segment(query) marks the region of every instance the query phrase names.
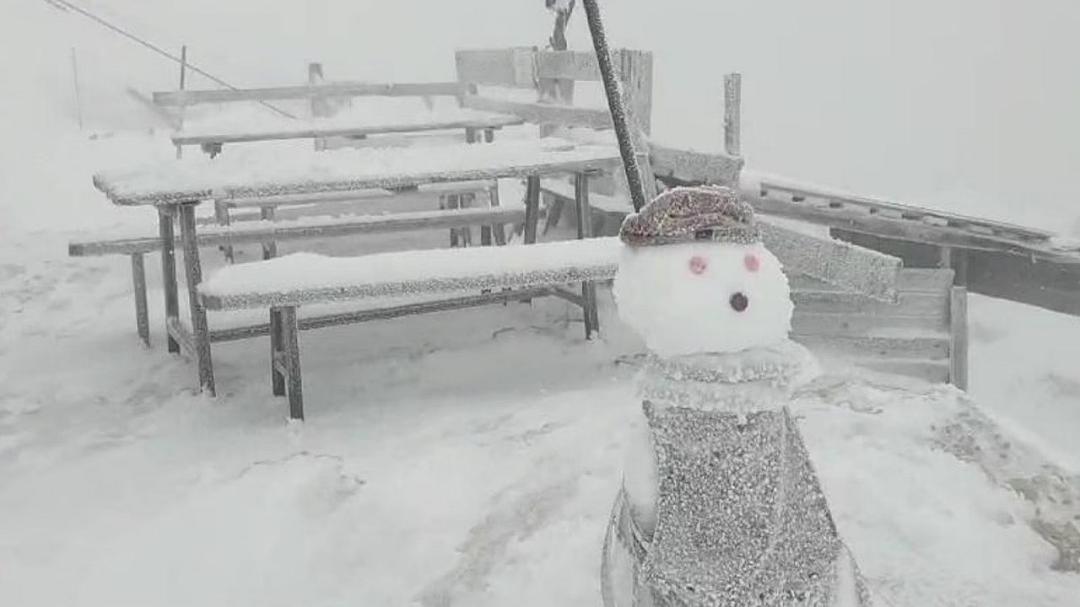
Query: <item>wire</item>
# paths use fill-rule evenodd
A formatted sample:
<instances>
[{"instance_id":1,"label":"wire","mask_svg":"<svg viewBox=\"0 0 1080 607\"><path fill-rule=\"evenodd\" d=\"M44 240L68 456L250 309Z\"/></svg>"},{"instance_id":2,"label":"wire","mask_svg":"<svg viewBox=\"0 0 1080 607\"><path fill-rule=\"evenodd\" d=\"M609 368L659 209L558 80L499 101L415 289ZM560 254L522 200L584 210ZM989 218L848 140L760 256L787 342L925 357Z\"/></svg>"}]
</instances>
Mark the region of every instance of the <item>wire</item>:
<instances>
[{"instance_id":1,"label":"wire","mask_svg":"<svg viewBox=\"0 0 1080 607\"><path fill-rule=\"evenodd\" d=\"M241 90L236 87L196 66L187 62L152 43L139 37L72 3L67 0L44 0L49 4L55 7L71 10L128 39L175 62L208 79L217 84L234 91ZM262 105L285 117L295 119L293 115L265 101L257 101Z\"/></svg>"}]
</instances>

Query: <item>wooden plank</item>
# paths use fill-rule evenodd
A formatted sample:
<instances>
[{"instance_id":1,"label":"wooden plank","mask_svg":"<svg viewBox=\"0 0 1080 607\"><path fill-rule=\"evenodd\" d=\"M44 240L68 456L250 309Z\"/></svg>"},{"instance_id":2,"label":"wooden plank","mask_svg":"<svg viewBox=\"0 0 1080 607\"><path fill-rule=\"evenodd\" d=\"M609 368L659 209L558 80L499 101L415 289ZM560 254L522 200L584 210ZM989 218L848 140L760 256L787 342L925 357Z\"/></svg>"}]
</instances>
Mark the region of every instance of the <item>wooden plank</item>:
<instances>
[{"instance_id":1,"label":"wooden plank","mask_svg":"<svg viewBox=\"0 0 1080 607\"><path fill-rule=\"evenodd\" d=\"M792 333L799 335L816 335L861 337L888 330L907 330L927 332L942 332L948 330L948 323L946 317L922 316L896 316L884 317L873 315L860 315L854 314L806 312L796 309L792 319Z\"/></svg>"},{"instance_id":2,"label":"wooden plank","mask_svg":"<svg viewBox=\"0 0 1080 607\"><path fill-rule=\"evenodd\" d=\"M131 258L133 286L136 312L137 334L146 346L150 346L148 307L146 280L143 253L132 253Z\"/></svg>"},{"instance_id":3,"label":"wooden plank","mask_svg":"<svg viewBox=\"0 0 1080 607\"><path fill-rule=\"evenodd\" d=\"M948 365L931 361L905 360L869 360L855 361L855 365L874 371L910 377L924 380L931 383L948 383L949 371Z\"/></svg>"},{"instance_id":4,"label":"wooden plank","mask_svg":"<svg viewBox=\"0 0 1080 607\"><path fill-rule=\"evenodd\" d=\"M650 143L649 150L652 168L658 178L673 180L681 185L696 185L705 184L737 186L738 177L744 162L741 158L737 158L722 154L683 150Z\"/></svg>"},{"instance_id":5,"label":"wooden plank","mask_svg":"<svg viewBox=\"0 0 1080 607\"><path fill-rule=\"evenodd\" d=\"M815 351L828 352L839 352L858 359L892 359L947 360L949 356L949 338L944 333L940 336L886 337L878 336L807 335L792 334L792 339Z\"/></svg>"},{"instance_id":6,"label":"wooden plank","mask_svg":"<svg viewBox=\"0 0 1080 607\"><path fill-rule=\"evenodd\" d=\"M953 270L934 268L902 268L897 272L895 284L898 292L906 294L922 293L944 297L952 283L953 277ZM793 291L826 291L847 292L841 287L827 283L802 274L793 273L791 269L786 269L790 286Z\"/></svg>"},{"instance_id":7,"label":"wooden plank","mask_svg":"<svg viewBox=\"0 0 1080 607\"><path fill-rule=\"evenodd\" d=\"M159 237L155 245L161 249L162 277L166 320L178 319L179 311L178 290L176 272L174 223L173 218L172 207L159 207L158 211L159 231ZM180 353L180 343L170 335L167 339L167 351L171 353Z\"/></svg>"},{"instance_id":8,"label":"wooden plank","mask_svg":"<svg viewBox=\"0 0 1080 607\"><path fill-rule=\"evenodd\" d=\"M562 79L601 82L601 76L598 63L594 52L564 50L566 51L540 51L535 54L536 70L539 78ZM623 77L620 71L619 78ZM617 69L622 67L616 65Z\"/></svg>"},{"instance_id":9,"label":"wooden plank","mask_svg":"<svg viewBox=\"0 0 1080 607\"><path fill-rule=\"evenodd\" d=\"M577 237L581 239L592 237L591 222L592 213L589 204L588 175L578 173L575 177L575 205L577 225ZM581 286L585 335L586 340L592 340L594 336L599 330L599 318L597 308L596 284L591 281L584 281ZM540 187L539 178L537 178L535 186L539 192Z\"/></svg>"},{"instance_id":10,"label":"wooden plank","mask_svg":"<svg viewBox=\"0 0 1080 607\"><path fill-rule=\"evenodd\" d=\"M872 298L892 302L896 297L896 283L901 265L900 259L842 242L796 231L770 223L764 218L759 218L758 222L765 246L784 263L787 272L805 274L822 281L837 285Z\"/></svg>"},{"instance_id":11,"label":"wooden plank","mask_svg":"<svg viewBox=\"0 0 1080 607\"><path fill-rule=\"evenodd\" d=\"M792 290L791 297L797 309L808 312L843 313L878 315L884 317L892 315L907 316L946 316L948 307L948 298L946 292L934 293L900 292L897 303L883 302L841 291L815 290Z\"/></svg>"},{"instance_id":12,"label":"wooden plank","mask_svg":"<svg viewBox=\"0 0 1080 607\"><path fill-rule=\"evenodd\" d=\"M486 305L503 304L524 299L553 295L551 287L538 287L534 288L495 291L474 295L427 301L409 304L298 318L298 326L301 331L318 329L379 320L387 320L406 316L462 309ZM269 324L254 325L217 329L211 332L211 338L214 343L240 340L268 335L271 329Z\"/></svg>"},{"instance_id":13,"label":"wooden plank","mask_svg":"<svg viewBox=\"0 0 1080 607\"><path fill-rule=\"evenodd\" d=\"M457 228L486 224L514 224L524 220L526 210L519 208L498 207L494 208L474 208L446 211L429 211L335 218L325 221L303 221L291 226L289 222L249 222L223 227L206 227L198 233L198 246L236 245L246 243L261 243L363 234ZM162 243L160 236L69 244L69 254L76 256L145 253L158 250ZM181 241L174 236L174 242Z\"/></svg>"},{"instance_id":14,"label":"wooden plank","mask_svg":"<svg viewBox=\"0 0 1080 607\"><path fill-rule=\"evenodd\" d=\"M521 124L525 121L517 116L490 114L491 115L457 119L443 119L426 122L411 122L378 124L348 125L336 124L322 125L299 122L290 127L239 132L233 131L186 133L182 131L172 134L171 139L175 145L189 145L215 143L232 143L334 137L365 137L371 135L377 135L464 129L492 129Z\"/></svg>"},{"instance_id":15,"label":"wooden plank","mask_svg":"<svg viewBox=\"0 0 1080 607\"><path fill-rule=\"evenodd\" d=\"M950 370L949 375L951 383L961 390L968 390L968 332L967 293L966 288L961 286L951 288L950 307L950 333L951 337Z\"/></svg>"},{"instance_id":16,"label":"wooden plank","mask_svg":"<svg viewBox=\"0 0 1080 607\"><path fill-rule=\"evenodd\" d=\"M586 127L599 130L612 128L611 118L607 111L599 108L586 108L538 103L517 102L474 95L469 95L462 99L463 107L479 110L507 114L513 114L531 123L550 123L573 127Z\"/></svg>"},{"instance_id":17,"label":"wooden plank","mask_svg":"<svg viewBox=\"0 0 1080 607\"><path fill-rule=\"evenodd\" d=\"M460 50L455 53L455 58L458 82L462 83L522 88L534 88L538 85L534 65L534 49L529 47L471 50Z\"/></svg>"},{"instance_id":18,"label":"wooden plank","mask_svg":"<svg viewBox=\"0 0 1080 607\"><path fill-rule=\"evenodd\" d=\"M741 73L731 73L724 76L724 132L725 150L727 154L733 157L741 157Z\"/></svg>"},{"instance_id":19,"label":"wooden plank","mask_svg":"<svg viewBox=\"0 0 1080 607\"><path fill-rule=\"evenodd\" d=\"M269 324L270 346L271 393L275 396L284 396L286 392L285 382L286 370L283 358L283 339L280 310L276 308L270 308L269 315ZM217 341L217 332L211 330L211 341Z\"/></svg>"},{"instance_id":20,"label":"wooden plank","mask_svg":"<svg viewBox=\"0 0 1080 607\"><path fill-rule=\"evenodd\" d=\"M526 185L525 204L524 235L524 242L528 244L536 243L539 215L540 189L540 181L539 176L531 175L527 177Z\"/></svg>"},{"instance_id":21,"label":"wooden plank","mask_svg":"<svg viewBox=\"0 0 1080 607\"><path fill-rule=\"evenodd\" d=\"M201 264L196 237L196 229L194 215L194 208L197 202L179 204L179 220L184 252L184 262L189 298L189 306L200 387L213 397L216 392L212 362L208 323L205 310L199 298L197 289L202 280Z\"/></svg>"},{"instance_id":22,"label":"wooden plank","mask_svg":"<svg viewBox=\"0 0 1080 607\"><path fill-rule=\"evenodd\" d=\"M166 319L166 333L169 338L178 344L178 352L190 355L195 352L195 348L193 338L191 333L178 317L170 317Z\"/></svg>"},{"instance_id":23,"label":"wooden plank","mask_svg":"<svg viewBox=\"0 0 1080 607\"><path fill-rule=\"evenodd\" d=\"M289 306L279 308L281 322L282 340L282 350L286 363L286 391L289 402L289 413L290 419L302 421L304 419L302 383L297 316L296 308Z\"/></svg>"},{"instance_id":24,"label":"wooden plank","mask_svg":"<svg viewBox=\"0 0 1080 607\"><path fill-rule=\"evenodd\" d=\"M383 96L395 97L404 96L461 96L464 86L457 82L392 83L333 82L312 86L301 85L291 86L256 88L233 90L197 90L154 92L152 96L154 104L167 107L176 107L199 104L250 101L263 101L293 99L306 99L314 97Z\"/></svg>"}]
</instances>

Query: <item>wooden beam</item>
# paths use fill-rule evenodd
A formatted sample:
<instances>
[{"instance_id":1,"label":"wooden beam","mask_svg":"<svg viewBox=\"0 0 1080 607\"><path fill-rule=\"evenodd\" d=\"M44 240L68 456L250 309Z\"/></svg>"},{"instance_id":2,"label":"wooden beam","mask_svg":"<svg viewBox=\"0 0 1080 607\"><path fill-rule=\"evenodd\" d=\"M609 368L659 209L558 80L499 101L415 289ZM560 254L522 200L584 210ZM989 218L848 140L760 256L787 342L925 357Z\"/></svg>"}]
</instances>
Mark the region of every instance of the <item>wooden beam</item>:
<instances>
[{"instance_id":1,"label":"wooden beam","mask_svg":"<svg viewBox=\"0 0 1080 607\"><path fill-rule=\"evenodd\" d=\"M967 294L966 287L957 286L951 288L949 322L951 339L950 348L950 369L949 374L950 382L958 388L966 391L968 387L968 331Z\"/></svg>"},{"instance_id":2,"label":"wooden beam","mask_svg":"<svg viewBox=\"0 0 1080 607\"><path fill-rule=\"evenodd\" d=\"M153 103L160 106L175 107L198 104L249 101L259 101L293 99L306 99L316 97L385 96L427 96L431 95L452 96L461 96L463 89L462 84L455 82L404 83L333 82L314 86L303 85L232 90L197 90L153 92Z\"/></svg>"},{"instance_id":3,"label":"wooden beam","mask_svg":"<svg viewBox=\"0 0 1080 607\"><path fill-rule=\"evenodd\" d=\"M148 309L146 280L144 262L144 255L140 253L131 253L132 274L137 326L137 334L146 346L150 346Z\"/></svg>"},{"instance_id":4,"label":"wooden beam","mask_svg":"<svg viewBox=\"0 0 1080 607\"><path fill-rule=\"evenodd\" d=\"M611 118L606 110L595 108L585 108L538 103L518 102L473 95L469 95L462 99L463 107L485 111L516 115L528 122L540 124L551 123L567 126L592 128L599 130L612 128Z\"/></svg>"},{"instance_id":5,"label":"wooden beam","mask_svg":"<svg viewBox=\"0 0 1080 607\"><path fill-rule=\"evenodd\" d=\"M537 76L534 69L534 47L518 47L513 48L476 50L460 50L455 53L457 76L459 83L477 85L489 85L522 88L537 88Z\"/></svg>"},{"instance_id":6,"label":"wooden beam","mask_svg":"<svg viewBox=\"0 0 1080 607\"><path fill-rule=\"evenodd\" d=\"M737 158L722 154L682 150L659 145L653 142L649 144L650 159L654 173L659 178L670 178L684 185L714 184L718 185L737 186L739 174L744 162L741 158Z\"/></svg>"}]
</instances>

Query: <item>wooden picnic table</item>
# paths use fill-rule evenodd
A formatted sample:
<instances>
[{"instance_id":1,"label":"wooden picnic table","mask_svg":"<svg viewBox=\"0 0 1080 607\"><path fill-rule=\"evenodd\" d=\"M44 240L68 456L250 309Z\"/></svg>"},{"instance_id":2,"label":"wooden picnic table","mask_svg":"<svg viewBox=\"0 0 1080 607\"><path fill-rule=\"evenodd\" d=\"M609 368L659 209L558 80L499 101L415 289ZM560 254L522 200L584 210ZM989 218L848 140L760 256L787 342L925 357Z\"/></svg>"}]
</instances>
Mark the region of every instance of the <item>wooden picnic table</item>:
<instances>
[{"instance_id":1,"label":"wooden picnic table","mask_svg":"<svg viewBox=\"0 0 1080 607\"><path fill-rule=\"evenodd\" d=\"M220 124L188 127L175 132L170 139L176 146L199 145L212 157L220 153L223 145L229 143L298 139L314 139L332 137L364 138L370 135L412 133L449 130L465 130L466 142L474 142L482 131L487 142L494 141L494 131L503 127L523 124L524 120L518 116L458 108L384 118L350 116L291 121L287 120L264 121L254 124Z\"/></svg>"},{"instance_id":2,"label":"wooden picnic table","mask_svg":"<svg viewBox=\"0 0 1080 607\"><path fill-rule=\"evenodd\" d=\"M192 348L199 363L200 384L212 395L214 391L208 320L197 291L202 279L195 207L205 200L224 201L256 198L275 195L359 191L377 188L405 189L426 184L506 178L526 178L525 242L535 242L539 210L541 176L575 173L578 193L587 206L588 176L617 167L621 157L614 146L582 145L558 139L497 142L486 145L454 145L422 148L343 149L325 152L238 154L212 161L202 158L152 164L134 169L104 172L94 175L94 185L115 204L123 206L153 206L158 208L168 344L169 352L179 352L181 342ZM174 219L179 221L190 310L192 333L188 334L179 321L179 305L176 272Z\"/></svg>"}]
</instances>

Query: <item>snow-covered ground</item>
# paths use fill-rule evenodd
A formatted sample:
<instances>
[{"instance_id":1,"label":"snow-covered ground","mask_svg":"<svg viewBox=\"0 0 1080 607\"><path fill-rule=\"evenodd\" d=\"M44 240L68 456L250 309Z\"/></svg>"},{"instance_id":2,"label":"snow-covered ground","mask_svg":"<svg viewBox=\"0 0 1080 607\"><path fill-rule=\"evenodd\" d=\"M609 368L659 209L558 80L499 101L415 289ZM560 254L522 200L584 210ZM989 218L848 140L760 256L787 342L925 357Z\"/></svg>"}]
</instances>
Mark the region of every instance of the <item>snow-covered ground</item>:
<instances>
[{"instance_id":1,"label":"snow-covered ground","mask_svg":"<svg viewBox=\"0 0 1080 607\"><path fill-rule=\"evenodd\" d=\"M220 397L193 394L194 367L163 352L161 290L150 291L153 349L143 349L135 338L127 259L66 257L66 241L98 228L154 230L152 213L111 207L89 184L92 171L174 154L165 134L75 129L64 89L44 72L19 95L3 94L0 211L0 605L597 605L600 540L619 478L624 445L639 417L628 359L641 345L614 317L609 292L601 293L603 339L585 344L579 314L557 300L456 312L310 332L302 335L308 422L288 425L284 401L269 396L266 343L256 340L215 346ZM854 374L840 366L793 405L841 529L882 604L900 606L1073 606L1080 595L1080 575L1051 570L1058 553L1029 524L1034 506L979 465L958 456L941 441L941 429L976 414L991 417L1011 444L1022 445L1075 483L1080 470L1080 319L973 295L971 302L971 401L950 388ZM2 22L9 41L54 27L52 10L35 2ZM475 46L521 44L521 37L477 26ZM22 54L0 53L4 74L31 75ZM42 38L39 60L68 53L59 38ZM143 18L142 26L163 25L119 1L91 3ZM433 233L411 244L439 246L446 235ZM148 260L150 285L159 285L156 258ZM262 75L272 71L265 61L245 73ZM1040 211L1045 221L1059 211L1050 204ZM894 169L920 172L915 162Z\"/></svg>"}]
</instances>

